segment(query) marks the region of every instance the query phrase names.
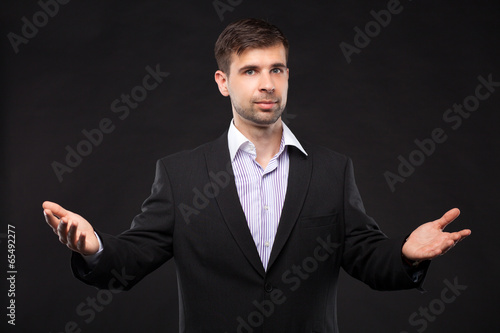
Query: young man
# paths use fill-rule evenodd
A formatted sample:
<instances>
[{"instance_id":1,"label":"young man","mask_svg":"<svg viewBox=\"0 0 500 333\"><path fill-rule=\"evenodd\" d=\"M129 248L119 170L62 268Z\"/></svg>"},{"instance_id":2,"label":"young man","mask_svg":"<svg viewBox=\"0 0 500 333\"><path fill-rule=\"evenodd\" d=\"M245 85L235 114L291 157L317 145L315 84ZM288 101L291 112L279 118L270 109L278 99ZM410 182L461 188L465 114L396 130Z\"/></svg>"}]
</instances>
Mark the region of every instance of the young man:
<instances>
[{"instance_id":1,"label":"young man","mask_svg":"<svg viewBox=\"0 0 500 333\"><path fill-rule=\"evenodd\" d=\"M443 232L444 227L459 215L458 209L450 210L438 220L421 225L407 238L388 239L365 212L355 183L351 159L326 149L299 141L280 119L287 100L289 70L287 66L288 41L277 27L261 20L247 19L230 24L218 38L215 49L219 69L214 75L221 94L231 98L233 118L228 131L218 139L188 152L178 153L159 160L151 195L143 204L142 212L134 218L130 229L116 237L95 231L86 220L54 203L44 202L43 206L47 221L62 242L73 251L72 263L74 274L84 282L102 288L129 288L169 259L175 256L179 283L180 332L336 332L336 292L339 270L341 266L352 276L379 290L407 289L421 286L430 259L442 254L471 233L469 229L451 233ZM122 286L113 277L111 270L126 273L127 283Z\"/></svg>"}]
</instances>

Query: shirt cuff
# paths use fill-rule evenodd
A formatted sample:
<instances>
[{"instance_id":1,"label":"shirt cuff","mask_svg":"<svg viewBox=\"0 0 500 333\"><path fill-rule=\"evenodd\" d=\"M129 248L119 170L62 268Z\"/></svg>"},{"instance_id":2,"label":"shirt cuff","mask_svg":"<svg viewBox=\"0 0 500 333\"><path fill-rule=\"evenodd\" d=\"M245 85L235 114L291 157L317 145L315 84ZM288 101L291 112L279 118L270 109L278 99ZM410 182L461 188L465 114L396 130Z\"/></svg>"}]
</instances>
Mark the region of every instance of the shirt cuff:
<instances>
[{"instance_id":1,"label":"shirt cuff","mask_svg":"<svg viewBox=\"0 0 500 333\"><path fill-rule=\"evenodd\" d=\"M99 244L99 249L95 254L89 255L82 255L83 258L88 266L89 269L92 269L96 267L97 265L101 256L101 252L103 251L103 246L100 238L96 232L94 230L94 233L98 240Z\"/></svg>"}]
</instances>

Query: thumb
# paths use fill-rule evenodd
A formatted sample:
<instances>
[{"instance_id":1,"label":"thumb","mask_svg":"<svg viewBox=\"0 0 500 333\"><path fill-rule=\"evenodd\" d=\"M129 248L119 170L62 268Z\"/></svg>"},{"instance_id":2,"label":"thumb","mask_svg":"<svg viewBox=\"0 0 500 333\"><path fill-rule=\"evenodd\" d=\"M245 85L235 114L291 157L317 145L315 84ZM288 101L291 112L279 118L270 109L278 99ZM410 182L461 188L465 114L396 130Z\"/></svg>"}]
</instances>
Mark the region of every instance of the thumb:
<instances>
[{"instance_id":1,"label":"thumb","mask_svg":"<svg viewBox=\"0 0 500 333\"><path fill-rule=\"evenodd\" d=\"M44 203L43 201L42 207L49 210L60 218L67 216L70 211L67 210L58 204L50 201L45 201Z\"/></svg>"},{"instance_id":2,"label":"thumb","mask_svg":"<svg viewBox=\"0 0 500 333\"><path fill-rule=\"evenodd\" d=\"M457 218L460 214L460 210L457 208L453 208L445 213L441 218L435 221L437 223L441 230L442 230L449 224Z\"/></svg>"}]
</instances>

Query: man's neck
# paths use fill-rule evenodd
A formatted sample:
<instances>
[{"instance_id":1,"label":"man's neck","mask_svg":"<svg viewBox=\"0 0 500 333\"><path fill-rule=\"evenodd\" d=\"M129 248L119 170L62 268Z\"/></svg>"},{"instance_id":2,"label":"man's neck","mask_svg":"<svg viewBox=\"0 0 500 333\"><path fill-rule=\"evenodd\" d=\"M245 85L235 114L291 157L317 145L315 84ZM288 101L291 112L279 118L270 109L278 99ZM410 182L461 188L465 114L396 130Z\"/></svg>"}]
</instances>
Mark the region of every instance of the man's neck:
<instances>
[{"instance_id":1,"label":"man's neck","mask_svg":"<svg viewBox=\"0 0 500 333\"><path fill-rule=\"evenodd\" d=\"M256 146L256 161L260 164L263 169L265 169L271 159L279 152L283 130L282 122L280 117L274 124L263 126L259 126L238 117L234 117L234 124L237 129Z\"/></svg>"}]
</instances>

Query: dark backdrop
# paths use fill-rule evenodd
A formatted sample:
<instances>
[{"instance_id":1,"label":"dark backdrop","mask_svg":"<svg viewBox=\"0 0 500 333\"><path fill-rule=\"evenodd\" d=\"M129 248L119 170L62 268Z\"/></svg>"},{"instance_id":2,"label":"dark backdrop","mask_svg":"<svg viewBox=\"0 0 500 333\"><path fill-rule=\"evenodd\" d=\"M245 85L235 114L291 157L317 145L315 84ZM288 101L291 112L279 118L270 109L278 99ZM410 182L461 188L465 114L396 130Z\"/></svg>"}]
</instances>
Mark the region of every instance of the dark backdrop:
<instances>
[{"instance_id":1,"label":"dark backdrop","mask_svg":"<svg viewBox=\"0 0 500 333\"><path fill-rule=\"evenodd\" d=\"M242 17L266 18L283 29L290 41L290 87L286 121L299 139L319 143L353 158L358 184L368 211L390 237L407 233L419 224L440 217L448 208L461 207L462 215L449 229L472 228L472 236L432 264L425 285L426 291L376 292L344 274L341 278L338 303L340 329L344 332L498 332L499 265L498 186L500 87L478 88L482 101L474 97L481 78L500 82L498 31L500 7L497 1L378 1L259 1L235 0L207 1L72 1L54 6L55 1L1 1L1 43L2 173L2 223L0 235L2 281L0 318L3 332L176 332L178 328L177 290L174 261L167 263L129 292L111 295L102 293L73 279L69 266L70 252L62 246L42 218L41 202L49 199L83 215L103 232L116 233L126 229L149 193L157 158L213 140L228 127L231 114L229 100L220 96L212 75L217 70L212 48L218 35L229 22ZM7 324L6 308L12 298L8 296L7 237L9 224L15 227L16 243L15 326ZM140 87L148 66L170 74L145 96ZM88 153L83 130L97 129L104 118L111 127ZM53 167L66 165L67 148L79 148L87 155L66 169L59 180ZM113 113L112 103L132 91L140 102L127 114L119 100ZM417 167L402 169L392 190L384 174L391 172L394 178L402 159L411 159ZM97 297L94 316L77 314L77 308L89 310L88 301ZM459 286L445 304L442 292L452 283ZM462 117L447 110L465 102L469 104ZM429 141L435 128L443 130L438 139L433 148ZM427 142L426 155L419 150L415 140ZM372 35L362 39L355 27ZM340 45L351 50L349 62ZM52 3L43 15L43 3ZM392 10L390 21L383 11ZM373 22L377 14L383 25Z\"/></svg>"}]
</instances>

